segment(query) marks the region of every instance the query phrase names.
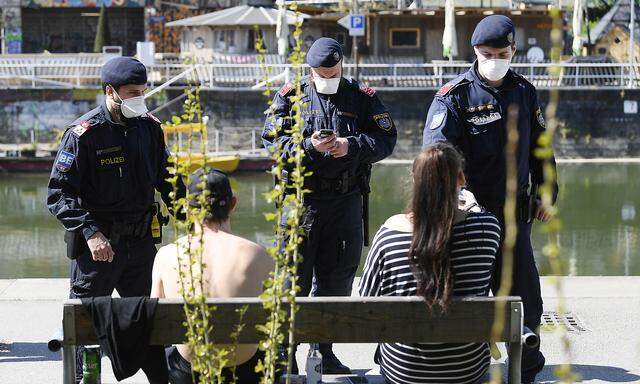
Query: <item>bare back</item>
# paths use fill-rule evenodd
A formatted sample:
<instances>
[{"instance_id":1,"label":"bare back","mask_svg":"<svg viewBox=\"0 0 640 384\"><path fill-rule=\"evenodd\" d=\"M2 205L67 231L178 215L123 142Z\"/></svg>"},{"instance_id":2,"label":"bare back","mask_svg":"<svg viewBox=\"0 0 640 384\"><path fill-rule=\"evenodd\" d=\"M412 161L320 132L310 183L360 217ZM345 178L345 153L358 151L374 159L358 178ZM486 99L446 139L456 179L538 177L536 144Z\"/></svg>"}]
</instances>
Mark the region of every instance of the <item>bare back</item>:
<instances>
[{"instance_id":1,"label":"bare back","mask_svg":"<svg viewBox=\"0 0 640 384\"><path fill-rule=\"evenodd\" d=\"M220 230L216 231L205 230L202 240L204 247L202 257L205 265L203 282L207 297L223 298L234 297L257 297L262 293L263 283L273 268L273 261L261 246L248 240ZM201 243L201 236L197 233L189 239L185 236L159 250L154 263L153 274L152 297L167 298L182 298L178 269L180 260L183 272L188 266L188 251L189 247L196 253ZM232 353L229 365L236 365L244 363L254 355L257 349L257 345L242 344L237 346L234 362ZM184 345L179 345L178 350L185 359L190 360L190 350Z\"/></svg>"}]
</instances>

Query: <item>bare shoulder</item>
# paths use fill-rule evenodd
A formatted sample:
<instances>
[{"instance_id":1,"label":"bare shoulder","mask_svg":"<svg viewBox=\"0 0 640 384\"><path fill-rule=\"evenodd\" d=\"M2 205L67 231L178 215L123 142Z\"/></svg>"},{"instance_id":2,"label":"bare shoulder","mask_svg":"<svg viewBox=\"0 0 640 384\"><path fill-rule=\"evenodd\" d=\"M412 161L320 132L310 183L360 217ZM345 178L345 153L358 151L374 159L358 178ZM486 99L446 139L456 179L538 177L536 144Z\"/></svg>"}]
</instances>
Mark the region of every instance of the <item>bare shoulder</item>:
<instances>
[{"instance_id":1,"label":"bare shoulder","mask_svg":"<svg viewBox=\"0 0 640 384\"><path fill-rule=\"evenodd\" d=\"M261 269L259 270L271 269L273 263L273 259L269 255L264 247L250 240L238 237L237 249L239 254L241 254L243 260L242 264L248 269Z\"/></svg>"},{"instance_id":2,"label":"bare shoulder","mask_svg":"<svg viewBox=\"0 0 640 384\"><path fill-rule=\"evenodd\" d=\"M266 257L267 255L266 249L260 245L250 240L241 237L237 237L238 241L238 247L246 257L253 258L251 259Z\"/></svg>"},{"instance_id":3,"label":"bare shoulder","mask_svg":"<svg viewBox=\"0 0 640 384\"><path fill-rule=\"evenodd\" d=\"M390 217L385 221L384 226L390 229L402 231L412 231L413 227L411 223L406 214L397 214Z\"/></svg>"},{"instance_id":4,"label":"bare shoulder","mask_svg":"<svg viewBox=\"0 0 640 384\"><path fill-rule=\"evenodd\" d=\"M174 264L176 263L181 252L181 248L188 245L188 240L186 237L182 237L171 243L161 247L158 251L156 255L156 263L165 264Z\"/></svg>"}]
</instances>

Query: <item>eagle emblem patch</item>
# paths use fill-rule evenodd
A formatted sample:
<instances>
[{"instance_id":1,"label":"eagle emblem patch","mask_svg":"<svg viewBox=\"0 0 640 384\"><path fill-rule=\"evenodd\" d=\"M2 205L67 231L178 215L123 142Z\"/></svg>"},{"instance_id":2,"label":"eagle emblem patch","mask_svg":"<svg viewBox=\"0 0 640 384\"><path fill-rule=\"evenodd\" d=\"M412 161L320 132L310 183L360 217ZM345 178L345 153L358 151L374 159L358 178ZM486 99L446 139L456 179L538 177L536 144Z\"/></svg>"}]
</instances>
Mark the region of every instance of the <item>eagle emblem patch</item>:
<instances>
[{"instance_id":1,"label":"eagle emblem patch","mask_svg":"<svg viewBox=\"0 0 640 384\"><path fill-rule=\"evenodd\" d=\"M393 126L393 123L390 117L389 113L384 113L372 116L378 127L385 131L389 131Z\"/></svg>"}]
</instances>

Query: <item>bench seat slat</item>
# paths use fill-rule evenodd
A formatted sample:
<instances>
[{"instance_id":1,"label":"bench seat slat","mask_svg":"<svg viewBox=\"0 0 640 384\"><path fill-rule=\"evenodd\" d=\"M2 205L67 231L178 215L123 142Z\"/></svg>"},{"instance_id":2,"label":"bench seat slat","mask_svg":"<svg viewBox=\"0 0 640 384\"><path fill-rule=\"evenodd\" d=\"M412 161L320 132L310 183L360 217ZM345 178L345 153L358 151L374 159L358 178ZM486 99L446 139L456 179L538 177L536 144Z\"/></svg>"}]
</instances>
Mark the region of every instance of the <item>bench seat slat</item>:
<instances>
[{"instance_id":1,"label":"bench seat slat","mask_svg":"<svg viewBox=\"0 0 640 384\"><path fill-rule=\"evenodd\" d=\"M299 309L296 315L296 338L298 342L374 343L381 342L403 342L407 343L424 342L477 342L489 340L494 317L496 300L505 301L505 329L499 341L510 341L511 304L521 302L519 297L481 298L454 299L446 315L435 311L431 315L420 297L324 297L320 298L297 298ZM239 322L238 310L246 306L247 310L243 318L244 328L239 338L239 343L256 343L264 337L256 329L256 325L265 323L266 315L261 302L256 298L234 298L230 299L209 299L208 304L216 307L214 314L214 333L211 337L215 343L231 343L230 335ZM150 344L162 345L182 342L185 334L183 305L181 299L161 299L157 308ZM79 345L96 344L96 339L90 317L78 300L67 300L64 305L72 307L75 320L75 343Z\"/></svg>"}]
</instances>

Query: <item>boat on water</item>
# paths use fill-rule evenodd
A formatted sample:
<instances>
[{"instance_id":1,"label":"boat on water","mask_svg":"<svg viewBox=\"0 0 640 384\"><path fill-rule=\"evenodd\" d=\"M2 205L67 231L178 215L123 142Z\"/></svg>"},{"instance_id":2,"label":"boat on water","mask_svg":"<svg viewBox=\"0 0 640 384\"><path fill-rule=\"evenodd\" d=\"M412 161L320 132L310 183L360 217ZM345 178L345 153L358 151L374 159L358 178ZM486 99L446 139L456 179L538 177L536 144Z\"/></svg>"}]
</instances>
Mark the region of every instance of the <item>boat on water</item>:
<instances>
[{"instance_id":1,"label":"boat on water","mask_svg":"<svg viewBox=\"0 0 640 384\"><path fill-rule=\"evenodd\" d=\"M43 157L0 157L0 172L33 173L46 173L51 171L55 157L49 156ZM232 173L238 170L239 167L245 170L264 170L269 168L270 164L269 159L260 159L262 160L257 167L240 167L241 163L241 156L237 155L206 155L206 163L208 167L219 169L227 173ZM188 171L192 172L201 167L205 164L204 157L200 154L193 154L191 158L191 163ZM177 157L179 162L185 162L189 161L189 155L182 155Z\"/></svg>"},{"instance_id":2,"label":"boat on water","mask_svg":"<svg viewBox=\"0 0 640 384\"><path fill-rule=\"evenodd\" d=\"M222 152L210 152L205 155L201 153L192 153L178 152L177 161L183 163L190 161L188 169L192 172L206 164L209 167L219 169L227 173L232 173L236 171L264 171L270 169L274 163L271 157L265 150L260 149L256 151L242 151L238 153ZM0 172L31 173L47 173L51 171L55 158L57 145L41 144L39 150L32 150L33 144L16 144L4 145L0 144ZM162 125L165 136L165 141L169 143L169 135L193 132L201 132L206 126L206 120L202 123L186 123L168 126Z\"/></svg>"},{"instance_id":3,"label":"boat on water","mask_svg":"<svg viewBox=\"0 0 640 384\"><path fill-rule=\"evenodd\" d=\"M177 156L178 163L189 164L189 171L192 172L205 165L211 168L215 168L227 173L232 173L237 170L241 160L240 155L206 155L206 157L201 153L194 154L181 154Z\"/></svg>"}]
</instances>

